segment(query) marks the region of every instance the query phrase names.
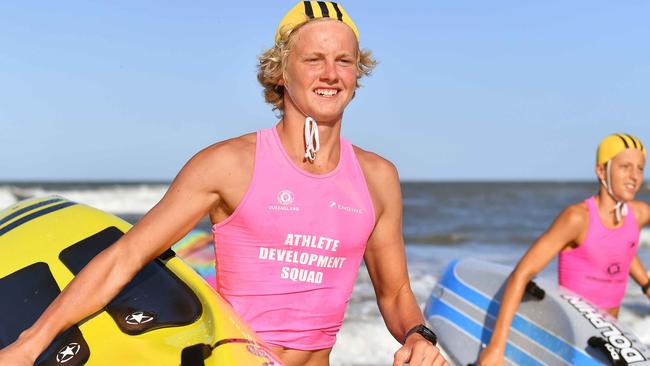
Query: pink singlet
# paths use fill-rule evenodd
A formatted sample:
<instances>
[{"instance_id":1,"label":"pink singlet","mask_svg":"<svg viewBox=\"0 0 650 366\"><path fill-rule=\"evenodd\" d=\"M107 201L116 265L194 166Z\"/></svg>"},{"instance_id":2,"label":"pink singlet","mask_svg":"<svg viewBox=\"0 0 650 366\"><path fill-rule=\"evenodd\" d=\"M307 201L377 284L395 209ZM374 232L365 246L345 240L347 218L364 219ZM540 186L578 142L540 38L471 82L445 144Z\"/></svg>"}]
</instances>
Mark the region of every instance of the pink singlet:
<instances>
[{"instance_id":1,"label":"pink singlet","mask_svg":"<svg viewBox=\"0 0 650 366\"><path fill-rule=\"evenodd\" d=\"M314 350L332 347L340 328L366 244L375 222L373 206L364 176L351 144L346 139L340 138L340 159L337 167L329 173L322 175L313 175L301 169L292 162L283 147L275 128L258 131L253 176L247 191L237 208L229 218L213 226L215 242L217 290L233 307L236 311L267 343L293 349Z\"/></svg>"},{"instance_id":2,"label":"pink singlet","mask_svg":"<svg viewBox=\"0 0 650 366\"><path fill-rule=\"evenodd\" d=\"M569 289L603 309L617 308L621 304L627 284L630 264L637 252L640 231L632 209L624 219L623 224L620 228L610 229L604 226L599 215L595 197L591 197L585 201L589 211L589 217L588 230L584 242L576 248L562 251L559 256L558 269L559 285Z\"/></svg>"}]
</instances>

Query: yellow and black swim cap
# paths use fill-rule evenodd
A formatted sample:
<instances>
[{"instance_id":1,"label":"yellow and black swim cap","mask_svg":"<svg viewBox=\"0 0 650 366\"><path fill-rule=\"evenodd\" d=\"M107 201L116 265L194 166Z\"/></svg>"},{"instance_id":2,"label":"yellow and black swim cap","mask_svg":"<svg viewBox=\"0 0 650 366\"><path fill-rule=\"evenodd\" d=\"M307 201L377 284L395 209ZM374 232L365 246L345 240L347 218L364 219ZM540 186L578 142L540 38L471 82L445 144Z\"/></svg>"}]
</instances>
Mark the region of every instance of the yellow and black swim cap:
<instances>
[{"instance_id":1,"label":"yellow and black swim cap","mask_svg":"<svg viewBox=\"0 0 650 366\"><path fill-rule=\"evenodd\" d=\"M276 32L275 39L276 41L280 39L281 30L289 30L311 19L326 18L338 19L347 25L353 30L358 42L359 38L359 33L357 27L342 7L335 2L325 1L300 1L297 5L292 8L284 17L280 23Z\"/></svg>"},{"instance_id":2,"label":"yellow and black swim cap","mask_svg":"<svg viewBox=\"0 0 650 366\"><path fill-rule=\"evenodd\" d=\"M605 164L606 163L618 154L626 149L632 148L641 150L646 157L647 153L645 148L639 139L629 134L617 133L609 135L602 140L598 147L596 161L597 165Z\"/></svg>"}]
</instances>

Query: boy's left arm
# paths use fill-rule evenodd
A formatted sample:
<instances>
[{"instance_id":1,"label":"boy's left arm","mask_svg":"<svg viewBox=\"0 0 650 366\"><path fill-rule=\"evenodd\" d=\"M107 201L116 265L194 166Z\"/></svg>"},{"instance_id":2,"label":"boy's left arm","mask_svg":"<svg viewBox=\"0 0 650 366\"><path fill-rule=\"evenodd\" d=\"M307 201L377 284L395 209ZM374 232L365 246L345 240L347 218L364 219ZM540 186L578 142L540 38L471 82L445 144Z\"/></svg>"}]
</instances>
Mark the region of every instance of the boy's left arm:
<instances>
[{"instance_id":1,"label":"boy's left arm","mask_svg":"<svg viewBox=\"0 0 650 366\"><path fill-rule=\"evenodd\" d=\"M438 348L418 333L413 333L405 340L405 335L412 328L420 324L425 324L424 317L412 291L410 285L402 234L402 200L399 180L396 169L389 163L389 167L385 169L379 169L375 173L382 176L382 194L375 196L377 213L375 227L369 239L364 257L375 291L380 311L391 335L403 345L395 354L394 366L401 366L408 362L412 365L447 365Z\"/></svg>"}]
</instances>

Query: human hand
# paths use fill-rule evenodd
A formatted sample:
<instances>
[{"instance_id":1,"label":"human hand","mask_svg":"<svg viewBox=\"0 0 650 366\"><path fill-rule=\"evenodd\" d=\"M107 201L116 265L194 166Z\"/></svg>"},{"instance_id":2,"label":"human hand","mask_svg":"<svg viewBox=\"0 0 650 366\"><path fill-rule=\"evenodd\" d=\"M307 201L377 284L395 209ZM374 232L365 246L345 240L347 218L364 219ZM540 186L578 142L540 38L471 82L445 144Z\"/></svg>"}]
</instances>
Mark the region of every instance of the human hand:
<instances>
[{"instance_id":1,"label":"human hand","mask_svg":"<svg viewBox=\"0 0 650 366\"><path fill-rule=\"evenodd\" d=\"M0 350L0 365L25 366L33 366L35 359L24 349L20 347L17 343L14 343Z\"/></svg>"},{"instance_id":2,"label":"human hand","mask_svg":"<svg viewBox=\"0 0 650 366\"><path fill-rule=\"evenodd\" d=\"M504 361L504 351L497 347L489 345L481 351L477 365L478 366L499 366L503 365Z\"/></svg>"},{"instance_id":3,"label":"human hand","mask_svg":"<svg viewBox=\"0 0 650 366\"><path fill-rule=\"evenodd\" d=\"M441 354L439 348L418 334L414 334L408 337L404 345L395 353L393 366L403 366L407 363L411 366L448 366L447 362Z\"/></svg>"}]
</instances>

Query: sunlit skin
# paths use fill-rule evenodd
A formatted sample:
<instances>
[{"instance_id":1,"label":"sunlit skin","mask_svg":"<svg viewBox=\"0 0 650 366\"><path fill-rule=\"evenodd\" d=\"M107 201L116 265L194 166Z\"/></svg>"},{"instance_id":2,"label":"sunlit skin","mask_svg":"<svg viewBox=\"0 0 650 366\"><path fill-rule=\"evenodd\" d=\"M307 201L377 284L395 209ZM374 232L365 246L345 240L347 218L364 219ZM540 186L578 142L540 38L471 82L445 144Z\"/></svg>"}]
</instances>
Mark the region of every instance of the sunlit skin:
<instances>
[{"instance_id":1,"label":"sunlit skin","mask_svg":"<svg viewBox=\"0 0 650 366\"><path fill-rule=\"evenodd\" d=\"M356 65L357 51L357 43L354 33L348 26L341 22L329 20L312 21L300 28L291 40L291 48L284 74L284 79L280 84L284 86L292 98L285 98L285 119L298 118L305 120L300 110L315 119L319 125L333 125L341 122L344 110L352 98L357 84L357 69Z\"/></svg>"},{"instance_id":2,"label":"sunlit skin","mask_svg":"<svg viewBox=\"0 0 650 366\"><path fill-rule=\"evenodd\" d=\"M490 342L480 355L479 366L494 366L503 364L505 348L510 326L524 292L527 283L549 263L560 251L575 249L585 240L588 228L589 212L586 203L582 202L567 207L555 220L548 230L536 240L519 262L507 281L493 334ZM639 228L650 224L650 207L647 203L633 200L642 185L646 158L639 149L626 149L611 159L611 185L615 196L626 202L636 218ZM613 228L621 227L624 223L616 221L615 206L616 202L601 183L596 200L601 220L606 227ZM650 280L644 267L636 255L630 266L630 275L640 286ZM597 177L601 181L606 179L606 170L604 164L595 167ZM604 310L617 318L619 311L619 307Z\"/></svg>"},{"instance_id":3,"label":"sunlit skin","mask_svg":"<svg viewBox=\"0 0 650 366\"><path fill-rule=\"evenodd\" d=\"M357 84L357 74L356 61L358 48L356 38L352 30L342 22L324 19L311 22L300 27L291 37L291 47L280 84L286 88L283 99L285 108L283 118L276 128L286 152L297 152L292 157L302 169L314 174L326 174L337 167L340 150L339 137L344 110L352 98ZM302 136L306 115L317 120L321 147L314 162L304 159L304 138L295 138L295 136Z\"/></svg>"},{"instance_id":4,"label":"sunlit skin","mask_svg":"<svg viewBox=\"0 0 650 366\"><path fill-rule=\"evenodd\" d=\"M611 164L611 185L615 196L622 200L627 202L632 201L643 183L646 158L640 150L636 149L627 149L613 157ZM596 168L596 173L599 179L603 181L607 179L605 165L598 165ZM608 195L609 199L613 202L613 199Z\"/></svg>"}]
</instances>

